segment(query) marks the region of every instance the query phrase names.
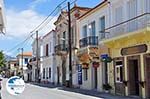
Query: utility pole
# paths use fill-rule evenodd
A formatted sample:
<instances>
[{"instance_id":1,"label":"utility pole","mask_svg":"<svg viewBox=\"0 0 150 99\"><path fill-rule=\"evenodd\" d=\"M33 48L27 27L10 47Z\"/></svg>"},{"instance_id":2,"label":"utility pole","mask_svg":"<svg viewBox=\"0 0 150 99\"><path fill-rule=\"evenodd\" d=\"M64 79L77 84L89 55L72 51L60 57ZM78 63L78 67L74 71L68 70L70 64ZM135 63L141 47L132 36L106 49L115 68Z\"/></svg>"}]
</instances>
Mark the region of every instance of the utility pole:
<instances>
[{"instance_id":1,"label":"utility pole","mask_svg":"<svg viewBox=\"0 0 150 99\"><path fill-rule=\"evenodd\" d=\"M23 48L18 48L18 51L20 51L21 50L21 53L20 56L21 56L21 63L20 63L20 61L19 61L20 64L18 65L21 66L20 70L22 71L20 72L21 73L20 76L23 76ZM21 64L21 65L20 65Z\"/></svg>"},{"instance_id":2,"label":"utility pole","mask_svg":"<svg viewBox=\"0 0 150 99\"><path fill-rule=\"evenodd\" d=\"M68 37L69 41L68 39L69 49L69 87L72 87L72 48L71 43L72 45L71 36L72 38L71 33L71 22L70 9L70 2L68 2Z\"/></svg>"},{"instance_id":3,"label":"utility pole","mask_svg":"<svg viewBox=\"0 0 150 99\"><path fill-rule=\"evenodd\" d=\"M21 51L22 55L21 53L22 57L22 69L21 67L22 70L21 71L23 76L23 48L21 48Z\"/></svg>"},{"instance_id":4,"label":"utility pole","mask_svg":"<svg viewBox=\"0 0 150 99\"><path fill-rule=\"evenodd\" d=\"M36 31L36 60L37 64L36 62L37 68L36 74L37 72L36 77L37 82L38 81L39 75L39 69L38 56L39 58L38 51L38 31Z\"/></svg>"}]
</instances>

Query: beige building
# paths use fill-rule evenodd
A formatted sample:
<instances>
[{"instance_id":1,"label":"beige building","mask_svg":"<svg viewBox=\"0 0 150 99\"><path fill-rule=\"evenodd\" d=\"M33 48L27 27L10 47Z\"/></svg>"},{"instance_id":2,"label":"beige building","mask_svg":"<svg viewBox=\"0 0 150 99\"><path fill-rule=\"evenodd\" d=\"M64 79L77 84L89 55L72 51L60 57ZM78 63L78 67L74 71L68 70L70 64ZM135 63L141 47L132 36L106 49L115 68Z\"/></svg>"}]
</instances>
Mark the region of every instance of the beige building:
<instances>
[{"instance_id":1,"label":"beige building","mask_svg":"<svg viewBox=\"0 0 150 99\"><path fill-rule=\"evenodd\" d=\"M11 59L7 62L7 66L9 70L9 75L12 76L13 76L17 75L17 72L19 68L18 67L18 60L16 59Z\"/></svg>"},{"instance_id":2,"label":"beige building","mask_svg":"<svg viewBox=\"0 0 150 99\"><path fill-rule=\"evenodd\" d=\"M56 45L55 47L56 61L57 70L56 75L56 83L60 84L65 85L66 81L70 80L69 79L69 66L68 47L68 15L67 11L62 11L56 22L54 23L56 27ZM76 56L75 56L78 44L77 39L78 41L77 25L77 19L81 16L88 11L89 11L89 8L84 7L80 7L76 5L74 5L74 6L71 10L71 23L72 43L72 79L73 77L72 82L74 87L76 87L78 86L78 82L77 65L77 60Z\"/></svg>"},{"instance_id":3,"label":"beige building","mask_svg":"<svg viewBox=\"0 0 150 99\"><path fill-rule=\"evenodd\" d=\"M5 31L5 27L6 23L5 20L6 22L5 17L6 19L5 15L4 11L5 13L4 8L4 1L2 0L0 0L0 33L4 33Z\"/></svg>"}]
</instances>

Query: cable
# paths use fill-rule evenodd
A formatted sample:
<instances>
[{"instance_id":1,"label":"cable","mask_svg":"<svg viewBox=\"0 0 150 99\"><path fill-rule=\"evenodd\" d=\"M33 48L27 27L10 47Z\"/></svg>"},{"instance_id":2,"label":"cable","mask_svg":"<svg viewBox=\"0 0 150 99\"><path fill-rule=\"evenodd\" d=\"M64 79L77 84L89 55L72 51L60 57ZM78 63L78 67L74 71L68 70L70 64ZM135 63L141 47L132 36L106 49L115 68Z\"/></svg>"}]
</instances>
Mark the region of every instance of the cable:
<instances>
[{"instance_id":1,"label":"cable","mask_svg":"<svg viewBox=\"0 0 150 99\"><path fill-rule=\"evenodd\" d=\"M59 5L56 6L56 8L37 27L30 32L26 39L21 42L21 43L18 44L12 48L5 52L12 52L13 50L16 49L16 47L20 46L20 45L24 44L29 39L35 34L34 32L37 31L37 28L39 31L42 30L54 17L52 17L49 21L47 21L49 18L57 9L60 8L63 3L65 3L67 0L62 1ZM75 3L77 0L74 0L73 2L71 2L71 4ZM65 9L67 6L63 7L62 9ZM57 15L58 13L54 14ZM40 26L42 26L41 28ZM46 22L46 23L45 22ZM45 23L45 24L44 24Z\"/></svg>"},{"instance_id":2,"label":"cable","mask_svg":"<svg viewBox=\"0 0 150 99\"><path fill-rule=\"evenodd\" d=\"M68 0L65 0L58 5L56 7L44 20L34 29L30 32L32 33L38 29L43 23L47 21L47 20L57 9L58 8L64 3Z\"/></svg>"}]
</instances>

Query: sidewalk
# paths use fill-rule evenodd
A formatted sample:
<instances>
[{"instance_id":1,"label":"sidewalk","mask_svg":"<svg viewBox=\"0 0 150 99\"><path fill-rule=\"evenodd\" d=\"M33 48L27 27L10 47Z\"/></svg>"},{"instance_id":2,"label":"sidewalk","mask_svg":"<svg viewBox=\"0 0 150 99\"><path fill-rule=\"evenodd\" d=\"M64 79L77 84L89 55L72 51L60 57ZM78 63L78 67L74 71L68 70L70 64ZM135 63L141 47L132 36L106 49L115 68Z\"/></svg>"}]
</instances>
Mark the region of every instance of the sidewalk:
<instances>
[{"instance_id":1,"label":"sidewalk","mask_svg":"<svg viewBox=\"0 0 150 99\"><path fill-rule=\"evenodd\" d=\"M86 90L78 88L68 88L63 86L57 85L48 84L38 83L30 83L32 84L43 87L52 88L58 88L58 90L60 90L72 92L79 93L85 95L94 96L99 98L110 99L141 99L137 97L129 97L125 96L127 97L123 96L113 95L108 93L100 92L93 90Z\"/></svg>"}]
</instances>

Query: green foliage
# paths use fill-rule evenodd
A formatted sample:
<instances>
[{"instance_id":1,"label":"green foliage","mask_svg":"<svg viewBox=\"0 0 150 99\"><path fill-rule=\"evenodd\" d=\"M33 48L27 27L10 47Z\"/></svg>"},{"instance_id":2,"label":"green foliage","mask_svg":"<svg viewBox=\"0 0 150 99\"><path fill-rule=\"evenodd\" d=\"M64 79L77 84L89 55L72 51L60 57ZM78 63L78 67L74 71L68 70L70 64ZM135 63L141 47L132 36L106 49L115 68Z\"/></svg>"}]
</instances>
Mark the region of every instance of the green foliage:
<instances>
[{"instance_id":1,"label":"green foliage","mask_svg":"<svg viewBox=\"0 0 150 99\"><path fill-rule=\"evenodd\" d=\"M1 50L0 53L0 67L4 67L5 65L5 59L4 54Z\"/></svg>"}]
</instances>

